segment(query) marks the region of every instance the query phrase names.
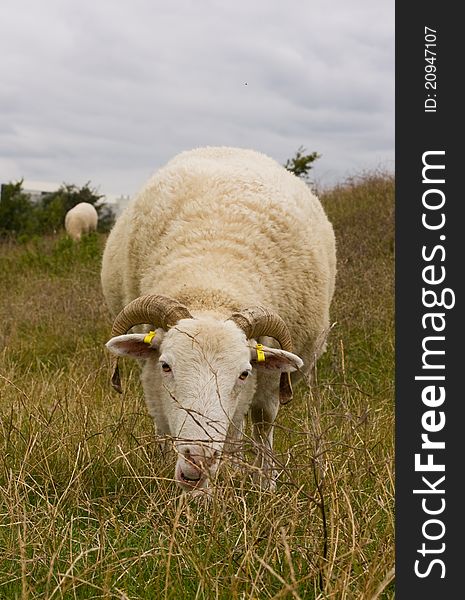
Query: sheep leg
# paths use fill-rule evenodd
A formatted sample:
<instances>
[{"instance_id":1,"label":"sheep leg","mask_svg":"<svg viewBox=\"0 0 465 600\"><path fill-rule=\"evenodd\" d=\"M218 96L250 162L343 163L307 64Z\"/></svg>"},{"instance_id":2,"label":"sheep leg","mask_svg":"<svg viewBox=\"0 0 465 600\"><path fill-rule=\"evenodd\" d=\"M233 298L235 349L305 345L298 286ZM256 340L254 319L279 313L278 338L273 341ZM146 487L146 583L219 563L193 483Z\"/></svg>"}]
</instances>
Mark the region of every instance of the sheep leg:
<instances>
[{"instance_id":1,"label":"sheep leg","mask_svg":"<svg viewBox=\"0 0 465 600\"><path fill-rule=\"evenodd\" d=\"M267 385L259 384L250 412L253 430L253 438L256 444L257 450L257 456L254 463L254 470L253 479L261 488L273 490L276 488L276 474L273 453L273 438L274 422L279 409L278 378L272 386L269 385L270 376L267 375Z\"/></svg>"}]
</instances>

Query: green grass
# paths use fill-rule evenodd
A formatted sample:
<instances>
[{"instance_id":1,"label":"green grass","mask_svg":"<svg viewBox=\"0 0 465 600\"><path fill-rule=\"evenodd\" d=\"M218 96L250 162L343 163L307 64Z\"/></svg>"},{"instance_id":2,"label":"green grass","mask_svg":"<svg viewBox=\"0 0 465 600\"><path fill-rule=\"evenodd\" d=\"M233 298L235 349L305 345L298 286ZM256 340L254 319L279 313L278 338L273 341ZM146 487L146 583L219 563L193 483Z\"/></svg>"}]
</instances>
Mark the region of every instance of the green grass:
<instances>
[{"instance_id":1,"label":"green grass","mask_svg":"<svg viewBox=\"0 0 465 600\"><path fill-rule=\"evenodd\" d=\"M258 492L244 475L225 469L208 504L184 497L171 480L175 458L160 455L151 419L145 408L136 367L127 361L123 366L128 389L123 398L112 393L108 381L108 358L103 348L112 326L100 291L99 272L104 236L95 234L74 245L64 235L0 247L0 466L0 599L272 599L393 599L394 530L393 285L393 179L386 174L370 174L324 193L322 199L336 231L338 243L338 281L332 313L334 324L327 352L319 362L314 387L301 386L291 405L280 410L275 443L281 471L277 493Z\"/></svg>"}]
</instances>

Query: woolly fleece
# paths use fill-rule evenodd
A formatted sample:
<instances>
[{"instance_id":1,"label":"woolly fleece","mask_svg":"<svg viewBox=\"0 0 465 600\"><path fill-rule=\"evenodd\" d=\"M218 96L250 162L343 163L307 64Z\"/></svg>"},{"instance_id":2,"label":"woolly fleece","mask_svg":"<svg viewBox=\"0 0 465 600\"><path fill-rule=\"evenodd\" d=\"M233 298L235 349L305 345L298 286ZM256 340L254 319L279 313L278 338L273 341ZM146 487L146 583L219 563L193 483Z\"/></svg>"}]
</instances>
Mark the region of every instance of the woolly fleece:
<instances>
[{"instance_id":1,"label":"woolly fleece","mask_svg":"<svg viewBox=\"0 0 465 600\"><path fill-rule=\"evenodd\" d=\"M102 287L108 305L114 316L133 299L143 294L152 293L173 297L186 305L193 315L210 313L225 319L235 310L258 304L271 308L282 317L290 329L296 353L303 358L307 370L325 348L325 340L329 325L329 310L335 284L336 254L334 233L319 201L306 184L269 157L251 150L223 147L207 147L180 153L155 174L119 217L107 241L102 264Z\"/></svg>"},{"instance_id":2,"label":"woolly fleece","mask_svg":"<svg viewBox=\"0 0 465 600\"><path fill-rule=\"evenodd\" d=\"M98 214L95 208L92 204L85 202L81 202L76 205L66 213L65 220L65 229L68 234L73 240L78 241L80 240L82 234L88 233L96 230L98 221Z\"/></svg>"}]
</instances>

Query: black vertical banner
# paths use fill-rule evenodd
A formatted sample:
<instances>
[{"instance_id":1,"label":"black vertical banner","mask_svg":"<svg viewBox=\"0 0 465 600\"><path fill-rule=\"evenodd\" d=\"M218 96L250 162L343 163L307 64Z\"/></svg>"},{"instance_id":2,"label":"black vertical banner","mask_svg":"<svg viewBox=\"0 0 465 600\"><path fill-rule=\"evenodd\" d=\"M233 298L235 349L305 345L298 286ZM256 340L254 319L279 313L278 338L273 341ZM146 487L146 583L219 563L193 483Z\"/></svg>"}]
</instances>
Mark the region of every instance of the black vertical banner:
<instances>
[{"instance_id":1,"label":"black vertical banner","mask_svg":"<svg viewBox=\"0 0 465 600\"><path fill-rule=\"evenodd\" d=\"M463 25L459 16L459 3L425 1L419 2L396 2L396 552L396 599L463 598L463 543L465 539L465 394L462 383L465 372L465 327L463 293L463 280L465 276L465 190L460 180L465 171L464 143L459 144L465 133L463 113L465 104L461 99L463 72Z\"/></svg>"}]
</instances>

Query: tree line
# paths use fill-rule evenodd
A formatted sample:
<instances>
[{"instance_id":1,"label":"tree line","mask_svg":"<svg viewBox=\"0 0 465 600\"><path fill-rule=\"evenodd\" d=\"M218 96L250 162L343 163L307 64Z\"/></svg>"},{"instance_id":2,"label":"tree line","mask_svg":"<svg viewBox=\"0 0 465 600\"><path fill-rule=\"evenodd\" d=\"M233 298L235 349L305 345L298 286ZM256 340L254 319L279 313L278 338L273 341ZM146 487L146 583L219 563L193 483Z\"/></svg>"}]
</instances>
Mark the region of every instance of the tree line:
<instances>
[{"instance_id":1,"label":"tree line","mask_svg":"<svg viewBox=\"0 0 465 600\"><path fill-rule=\"evenodd\" d=\"M1 186L0 209L0 239L10 238L25 239L36 236L56 233L63 229L66 212L81 202L88 202L96 208L98 215L98 231L107 232L111 229L116 216L111 206L101 201L104 196L99 194L88 182L80 188L75 185L64 184L56 191L43 194L39 200L32 201L29 195L23 191L23 179L18 182L10 182ZM310 184L309 172L313 166L313 162L321 156L316 152L307 153L306 149L302 145L296 152L295 156L287 160L283 167Z\"/></svg>"}]
</instances>

